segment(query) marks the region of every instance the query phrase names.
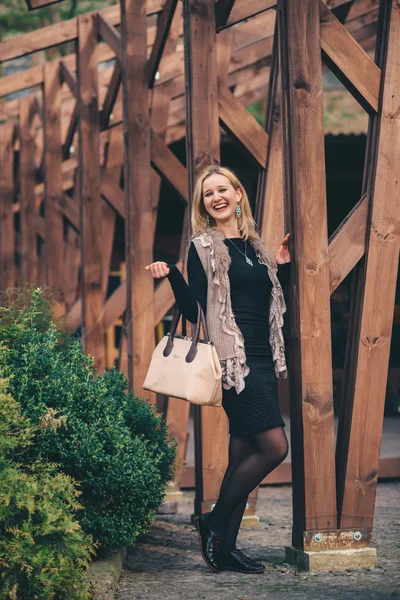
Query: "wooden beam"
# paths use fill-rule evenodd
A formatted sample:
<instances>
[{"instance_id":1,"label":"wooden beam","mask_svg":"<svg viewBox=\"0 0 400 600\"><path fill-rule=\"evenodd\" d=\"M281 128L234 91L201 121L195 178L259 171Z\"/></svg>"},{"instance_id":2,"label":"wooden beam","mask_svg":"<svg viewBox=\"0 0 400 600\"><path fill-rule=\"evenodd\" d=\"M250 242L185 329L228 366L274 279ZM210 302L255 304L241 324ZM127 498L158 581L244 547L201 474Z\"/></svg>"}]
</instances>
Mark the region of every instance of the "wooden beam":
<instances>
[{"instance_id":1,"label":"wooden beam","mask_svg":"<svg viewBox=\"0 0 400 600\"><path fill-rule=\"evenodd\" d=\"M386 390L391 335L399 256L400 235L398 213L398 191L400 176L400 164L398 158L400 151L400 121L399 116L400 94L400 82L398 76L400 68L400 14L397 2L389 2L386 6L389 24L382 37L381 55L386 56L381 70L384 74L382 99L379 114L378 139L376 151L375 177L373 182L367 246L363 293L361 303L361 322L357 337L357 356L354 394L343 499L340 518L340 527L363 528L372 530L379 463L379 454Z\"/></svg>"},{"instance_id":2,"label":"wooden beam","mask_svg":"<svg viewBox=\"0 0 400 600\"><path fill-rule=\"evenodd\" d=\"M102 38L104 42L108 44L115 54L118 60L121 61L122 54L121 45L121 38L120 34L111 23L107 20L102 12L98 12L97 15L97 23L98 35Z\"/></svg>"},{"instance_id":3,"label":"wooden beam","mask_svg":"<svg viewBox=\"0 0 400 600\"><path fill-rule=\"evenodd\" d=\"M321 46L324 61L345 86L369 113L377 112L379 95L381 73L379 68L357 42L354 38L338 20L324 2L320 0L320 12Z\"/></svg>"},{"instance_id":4,"label":"wooden beam","mask_svg":"<svg viewBox=\"0 0 400 600\"><path fill-rule=\"evenodd\" d=\"M220 138L219 129L216 42L216 30L214 0L206 0L200 4L195 0L184 0L183 5L184 14L185 72L187 94L186 99L186 139L189 198L192 198L196 173L211 162L220 162ZM227 419L224 411L214 411L208 407L196 407L195 416L196 482L195 514L199 514L209 510L217 498L228 461L227 434ZM183 237L188 234L184 230ZM213 430L213 436L208 435Z\"/></svg>"},{"instance_id":5,"label":"wooden beam","mask_svg":"<svg viewBox=\"0 0 400 600\"><path fill-rule=\"evenodd\" d=\"M107 128L109 124L111 114L113 109L120 89L121 79L121 65L119 60L117 59L114 66L112 75L111 80L108 86L107 93L103 105L100 117L101 129L103 130Z\"/></svg>"},{"instance_id":6,"label":"wooden beam","mask_svg":"<svg viewBox=\"0 0 400 600\"><path fill-rule=\"evenodd\" d=\"M78 84L76 74L72 71L68 65L65 60L60 60L59 64L60 66L60 76L61 80L67 84L74 98L77 98L78 94ZM53 62L52 60L47 62Z\"/></svg>"},{"instance_id":7,"label":"wooden beam","mask_svg":"<svg viewBox=\"0 0 400 600\"><path fill-rule=\"evenodd\" d=\"M125 218L125 212L124 195L123 191L120 187L115 177L111 177L107 170L105 170L102 177L101 193L111 207L123 218ZM120 141L122 145L122 140L120 140Z\"/></svg>"},{"instance_id":8,"label":"wooden beam","mask_svg":"<svg viewBox=\"0 0 400 600\"><path fill-rule=\"evenodd\" d=\"M62 145L62 155L64 162L69 158L71 146L78 126L78 101L76 101L70 119L63 144Z\"/></svg>"},{"instance_id":9,"label":"wooden beam","mask_svg":"<svg viewBox=\"0 0 400 600\"><path fill-rule=\"evenodd\" d=\"M36 284L38 275L38 262L36 233L34 225L34 217L36 212L34 191L35 183L35 163L34 156L35 152L34 141L34 137L31 125L32 111L32 106L34 99L28 96L20 99L19 123L20 139L20 164L19 168L20 176L20 220L21 236L20 257L22 282Z\"/></svg>"},{"instance_id":10,"label":"wooden beam","mask_svg":"<svg viewBox=\"0 0 400 600\"><path fill-rule=\"evenodd\" d=\"M40 8L44 6L48 6L62 1L63 0L26 0L27 5L29 10L34 10Z\"/></svg>"},{"instance_id":11,"label":"wooden beam","mask_svg":"<svg viewBox=\"0 0 400 600\"><path fill-rule=\"evenodd\" d=\"M147 68L148 87L152 88L154 83L155 77L159 67L170 28L177 4L177 0L166 0L157 24L157 33L155 41L153 45Z\"/></svg>"},{"instance_id":12,"label":"wooden beam","mask_svg":"<svg viewBox=\"0 0 400 600\"><path fill-rule=\"evenodd\" d=\"M258 167L265 168L268 144L268 135L262 127L256 120L247 110L241 102L237 100L226 84L219 79L218 82L218 94L219 118L224 128L231 133L241 145L249 156L254 160Z\"/></svg>"},{"instance_id":13,"label":"wooden beam","mask_svg":"<svg viewBox=\"0 0 400 600\"><path fill-rule=\"evenodd\" d=\"M0 62L4 62L13 59L54 46L76 39L78 34L78 16L69 20L35 30L31 32L12 37L0 43ZM120 24L120 4L114 6L110 6L102 10L102 14L107 21L114 26ZM161 11L163 4L163 0L146 0L146 6L147 16ZM86 14L96 15L98 11L94 11Z\"/></svg>"},{"instance_id":14,"label":"wooden beam","mask_svg":"<svg viewBox=\"0 0 400 600\"><path fill-rule=\"evenodd\" d=\"M330 293L332 294L365 254L365 246L369 200L369 194L365 193L342 222L335 232L331 235L329 242L329 260L330 282Z\"/></svg>"},{"instance_id":15,"label":"wooden beam","mask_svg":"<svg viewBox=\"0 0 400 600\"><path fill-rule=\"evenodd\" d=\"M68 227L66 238L64 262L65 270L64 279L64 296L67 312L76 300L78 292L80 260L80 236L72 227Z\"/></svg>"},{"instance_id":16,"label":"wooden beam","mask_svg":"<svg viewBox=\"0 0 400 600\"><path fill-rule=\"evenodd\" d=\"M79 94L79 120L80 214L82 282L82 301L83 341L85 353L94 356L95 366L100 373L105 367L105 355L104 332L102 321L103 298L102 289L101 236L101 217L99 135L98 89L97 74L97 36L95 15L89 13L78 17L78 72Z\"/></svg>"},{"instance_id":17,"label":"wooden beam","mask_svg":"<svg viewBox=\"0 0 400 600\"><path fill-rule=\"evenodd\" d=\"M44 175L45 189L46 254L46 282L50 289L58 292L57 300L59 304L63 302L61 293L63 284L64 268L63 217L60 204L62 200L62 156L60 118L61 95L60 82L60 67L57 62L53 61L43 64L44 74L44 158L45 171Z\"/></svg>"},{"instance_id":18,"label":"wooden beam","mask_svg":"<svg viewBox=\"0 0 400 600\"><path fill-rule=\"evenodd\" d=\"M233 45L235 54L244 46L258 42L272 35L273 31L275 15L275 9L265 11L248 21L241 22L239 26L232 29L234 33L234 41ZM0 78L0 97L28 88L41 85L43 81L43 70L41 64L28 69ZM366 27L365 23L375 26L377 19L377 11L371 13L363 14L345 23L345 27L364 48L364 42ZM103 62L112 59L115 55L107 44L98 46L99 62ZM174 75L173 63L167 69L163 69L164 75L160 74L160 78L154 82L155 86L162 85ZM75 54L65 56L62 60L71 70L75 70ZM255 60L249 47L245 53L248 65ZM236 56L231 66L233 70L241 68L239 56ZM109 23L115 25L120 21L111 16L107 16ZM178 62L182 52L176 52L174 62ZM265 49L261 54L261 58L265 58L270 50ZM155 28L149 26L148 31L149 37ZM244 44L239 42L244 37L249 40ZM241 0L236 0L235 7L240 5ZM108 8L102 13L109 15ZM108 7L113 10L120 7ZM371 42L367 42L367 50ZM4 111L4 105L0 107ZM100 78L104 75L100 73Z\"/></svg>"},{"instance_id":19,"label":"wooden beam","mask_svg":"<svg viewBox=\"0 0 400 600\"><path fill-rule=\"evenodd\" d=\"M291 248L293 266L292 281L296 288L296 298L290 297L290 315L292 336L288 356L290 370L291 430L293 465L293 545L302 549L304 532L336 528L336 502L331 353L329 272L326 203L321 61L320 56L319 0L281 0L278 5L282 72L281 92L284 102L284 120L285 192L289 209L290 229L293 241Z\"/></svg>"},{"instance_id":20,"label":"wooden beam","mask_svg":"<svg viewBox=\"0 0 400 600\"><path fill-rule=\"evenodd\" d=\"M185 167L162 140L160 136L151 131L151 161L153 166L159 174L164 176L174 187L186 204L188 201L188 194L187 173Z\"/></svg>"},{"instance_id":21,"label":"wooden beam","mask_svg":"<svg viewBox=\"0 0 400 600\"><path fill-rule=\"evenodd\" d=\"M14 217L13 212L14 190L14 154L13 147L15 132L15 127L14 123L10 122L0 126L0 289L3 291L10 287L14 287L16 283L15 250Z\"/></svg>"},{"instance_id":22,"label":"wooden beam","mask_svg":"<svg viewBox=\"0 0 400 600\"><path fill-rule=\"evenodd\" d=\"M150 397L154 401L155 397L142 389L154 346L154 317L152 300L154 292L154 281L144 267L153 261L152 239L148 237L147 232L152 223L152 209L150 179L151 170L150 153L149 102L147 80L147 36L145 4L140 0L121 0L121 21L124 124L125 161L124 168L125 196L125 236L127 275L127 302L126 325L128 348L128 368L130 387L137 395Z\"/></svg>"}]
</instances>

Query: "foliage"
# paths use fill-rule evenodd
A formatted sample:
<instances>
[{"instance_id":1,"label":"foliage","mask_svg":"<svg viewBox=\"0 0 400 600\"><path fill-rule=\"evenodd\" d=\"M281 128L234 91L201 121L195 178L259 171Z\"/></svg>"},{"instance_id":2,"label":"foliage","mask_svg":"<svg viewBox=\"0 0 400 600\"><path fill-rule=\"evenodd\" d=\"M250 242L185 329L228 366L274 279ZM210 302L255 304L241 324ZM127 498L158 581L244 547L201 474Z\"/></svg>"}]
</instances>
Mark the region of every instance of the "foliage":
<instances>
[{"instance_id":1,"label":"foliage","mask_svg":"<svg viewBox=\"0 0 400 600\"><path fill-rule=\"evenodd\" d=\"M163 500L166 484L172 477L176 452L175 445L168 437L165 422L147 402L126 391L126 382L123 376L114 370L100 374L95 373L92 359L82 353L79 340L68 338L58 329L51 315L50 301L41 290L34 290L30 295L21 291L0 310L0 368L10 380L10 388L16 400L20 402L26 415L36 424L45 424L44 416L53 409L52 419L61 419L61 426L55 429L50 426L41 427L34 444L27 450L26 459L32 462L43 459L60 464L63 471L78 481L82 490L81 502L84 508L78 517L83 529L100 541L103 548L132 544L138 534L148 531L153 521L155 510Z\"/></svg>"},{"instance_id":2,"label":"foliage","mask_svg":"<svg viewBox=\"0 0 400 600\"><path fill-rule=\"evenodd\" d=\"M82 576L94 551L93 538L83 533L73 514L81 508L77 501L79 492L71 478L58 472L53 464L36 462L27 466L23 463L26 452L35 445L35 429L28 418L22 415L20 406L7 392L5 382L1 379L0 384L0 597L18 600L50 599L56 597L61 600L85 600L90 597L86 586L82 581Z\"/></svg>"},{"instance_id":3,"label":"foliage","mask_svg":"<svg viewBox=\"0 0 400 600\"><path fill-rule=\"evenodd\" d=\"M108 5L115 4L117 0L80 0L79 5L77 0L68 0L32 11L28 10L26 0L2 0L0 12L0 40L4 36L9 36L34 30L64 20L69 19L77 15L88 11L101 9Z\"/></svg>"}]
</instances>

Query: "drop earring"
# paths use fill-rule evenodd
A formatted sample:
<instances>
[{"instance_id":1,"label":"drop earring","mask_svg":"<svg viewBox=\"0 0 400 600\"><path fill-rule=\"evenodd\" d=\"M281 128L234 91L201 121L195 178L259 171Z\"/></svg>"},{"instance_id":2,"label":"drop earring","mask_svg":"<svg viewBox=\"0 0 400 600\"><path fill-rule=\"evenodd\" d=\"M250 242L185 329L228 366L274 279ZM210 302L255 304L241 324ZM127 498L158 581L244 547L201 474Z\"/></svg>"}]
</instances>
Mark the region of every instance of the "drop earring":
<instances>
[{"instance_id":1,"label":"drop earring","mask_svg":"<svg viewBox=\"0 0 400 600\"><path fill-rule=\"evenodd\" d=\"M236 213L237 218L240 218L242 214L242 211L240 205L238 204L236 208L235 215Z\"/></svg>"},{"instance_id":2,"label":"drop earring","mask_svg":"<svg viewBox=\"0 0 400 600\"><path fill-rule=\"evenodd\" d=\"M210 227L210 218L208 213L206 218L207 224L207 226Z\"/></svg>"}]
</instances>

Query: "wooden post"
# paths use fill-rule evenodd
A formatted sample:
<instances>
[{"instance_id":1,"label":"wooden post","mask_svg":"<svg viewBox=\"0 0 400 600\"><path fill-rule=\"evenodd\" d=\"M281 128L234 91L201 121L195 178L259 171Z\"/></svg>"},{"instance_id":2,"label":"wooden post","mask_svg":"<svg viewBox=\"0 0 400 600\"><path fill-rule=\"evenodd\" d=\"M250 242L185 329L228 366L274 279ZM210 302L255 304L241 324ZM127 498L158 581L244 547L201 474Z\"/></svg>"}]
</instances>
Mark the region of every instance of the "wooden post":
<instances>
[{"instance_id":1,"label":"wooden post","mask_svg":"<svg viewBox=\"0 0 400 600\"><path fill-rule=\"evenodd\" d=\"M149 109L147 70L147 48L146 3L141 0L122 0L121 6L122 73L123 91L125 157L124 161L125 207L125 234L127 277L127 301L126 324L128 347L128 369L130 385L137 395L149 397L154 401L154 395L144 391L142 387L151 357L155 339L153 306L154 286L153 280L144 267L153 260L152 244L153 240L147 233L152 230L153 223L150 181L150 142Z\"/></svg>"},{"instance_id":2,"label":"wooden post","mask_svg":"<svg viewBox=\"0 0 400 600\"><path fill-rule=\"evenodd\" d=\"M290 307L292 324L289 369L291 374L290 389L292 410L291 425L293 485L293 547L304 548L305 537L311 532L336 528L336 504L331 356L329 269L326 203L321 62L320 55L319 0L299 0L295 2L282 0L278 3L279 13L279 37L281 45L282 93L286 106L285 145L286 196L289 204L290 230L292 234L291 250L293 267L292 278L296 287L296 298L292 298Z\"/></svg>"},{"instance_id":3,"label":"wooden post","mask_svg":"<svg viewBox=\"0 0 400 600\"><path fill-rule=\"evenodd\" d=\"M189 192L190 200L193 193L196 171L211 161L219 162L220 146L217 73L215 8L213 0L206 0L200 4L194 0L184 0L185 71L186 85L186 138ZM222 410L195 407L195 436L196 486L195 513L200 514L209 510L218 497L221 484L228 461L228 441L227 418Z\"/></svg>"},{"instance_id":4,"label":"wooden post","mask_svg":"<svg viewBox=\"0 0 400 600\"><path fill-rule=\"evenodd\" d=\"M35 153L34 138L31 125L34 98L27 96L20 99L20 203L21 207L20 214L21 248L21 275L22 283L37 283L38 275L38 265L37 242L35 223L35 219L37 213L35 205Z\"/></svg>"},{"instance_id":5,"label":"wooden post","mask_svg":"<svg viewBox=\"0 0 400 600\"><path fill-rule=\"evenodd\" d=\"M14 123L10 122L0 126L0 290L2 291L15 286L16 273L14 256L15 252L14 217L13 213L14 179L14 151L13 146L15 131Z\"/></svg>"},{"instance_id":6,"label":"wooden post","mask_svg":"<svg viewBox=\"0 0 400 600\"><path fill-rule=\"evenodd\" d=\"M379 464L379 454L385 399L392 324L398 265L400 232L398 207L400 172L400 121L398 117L400 98L400 82L398 76L400 68L400 14L397 2L391 2L387 4L388 28L382 38L383 50L381 103L379 109L379 136L377 147L371 203L365 262L364 288L360 302L361 322L356 341L358 346L357 350L355 380L353 404L348 442L348 454L346 468L344 472L344 491L341 505L340 528L368 529L369 537L372 530Z\"/></svg>"},{"instance_id":7,"label":"wooden post","mask_svg":"<svg viewBox=\"0 0 400 600\"><path fill-rule=\"evenodd\" d=\"M63 195L62 186L62 154L60 122L61 97L60 74L60 69L58 61L49 61L43 65L44 95L44 157L45 171L44 175L45 189L46 256L46 283L54 292L57 287L58 294L59 312L65 313L65 306L63 295L64 258L63 221L61 205Z\"/></svg>"},{"instance_id":8,"label":"wooden post","mask_svg":"<svg viewBox=\"0 0 400 600\"><path fill-rule=\"evenodd\" d=\"M102 372L105 367L105 349L104 330L102 320L103 301L102 284L101 237L101 206L100 185L99 122L97 68L97 35L95 14L86 14L78 17L78 47L79 121L80 215L82 282L82 304L83 342L85 352L94 357L96 369Z\"/></svg>"}]
</instances>

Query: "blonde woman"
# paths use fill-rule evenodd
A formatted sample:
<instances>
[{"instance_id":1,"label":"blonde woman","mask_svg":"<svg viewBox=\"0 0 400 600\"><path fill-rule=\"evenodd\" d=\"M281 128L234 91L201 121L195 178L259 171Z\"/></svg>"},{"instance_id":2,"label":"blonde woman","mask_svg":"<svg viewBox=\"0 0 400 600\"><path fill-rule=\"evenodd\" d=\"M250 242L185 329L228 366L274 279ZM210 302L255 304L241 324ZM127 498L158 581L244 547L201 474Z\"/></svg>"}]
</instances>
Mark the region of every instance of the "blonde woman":
<instances>
[{"instance_id":1,"label":"blonde woman","mask_svg":"<svg viewBox=\"0 0 400 600\"><path fill-rule=\"evenodd\" d=\"M287 376L282 332L283 316L286 308L281 285L287 282L290 268L289 233L283 238L274 261L257 234L247 195L242 184L231 170L213 164L200 176L195 187L192 212L193 238L189 249L187 266L189 286L176 266L157 261L146 267L154 278L168 277L179 308L185 317L193 323L197 320L197 300L205 312L210 337L216 347L223 371L223 407L229 419L229 461L218 500L212 512L204 514L196 519L202 557L213 571L230 570L248 573L260 573L266 568L236 548L236 540L249 493L286 458L288 445L278 404L277 381Z\"/></svg>"}]
</instances>

